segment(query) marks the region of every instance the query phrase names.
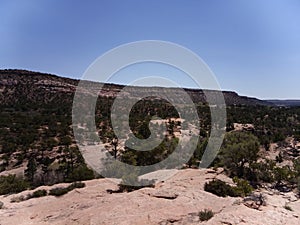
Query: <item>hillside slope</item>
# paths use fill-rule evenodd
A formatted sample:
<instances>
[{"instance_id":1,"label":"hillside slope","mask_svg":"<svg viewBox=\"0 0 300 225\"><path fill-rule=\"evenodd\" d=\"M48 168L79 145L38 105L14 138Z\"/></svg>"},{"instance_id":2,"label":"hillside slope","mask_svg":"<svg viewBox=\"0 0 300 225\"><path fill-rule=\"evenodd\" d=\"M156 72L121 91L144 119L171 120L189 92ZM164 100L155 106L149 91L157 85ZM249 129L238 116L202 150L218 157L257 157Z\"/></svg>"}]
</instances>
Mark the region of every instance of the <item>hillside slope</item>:
<instances>
[{"instance_id":1,"label":"hillside slope","mask_svg":"<svg viewBox=\"0 0 300 225\"><path fill-rule=\"evenodd\" d=\"M53 75L21 70L0 70L0 104L10 104L39 103L67 103L71 104L76 87L79 81L75 79L65 78ZM224 98L227 105L272 105L272 103L254 98L251 98L243 96L239 96L236 92L224 91ZM202 90L190 89L185 89L195 103L204 103L206 98ZM103 94L109 96L114 96L125 86L110 84L106 84ZM136 87L131 87L138 96L140 93L149 91L152 88ZM90 82L91 86L98 86L94 83ZM161 88L164 89L169 90L166 88Z\"/></svg>"}]
</instances>

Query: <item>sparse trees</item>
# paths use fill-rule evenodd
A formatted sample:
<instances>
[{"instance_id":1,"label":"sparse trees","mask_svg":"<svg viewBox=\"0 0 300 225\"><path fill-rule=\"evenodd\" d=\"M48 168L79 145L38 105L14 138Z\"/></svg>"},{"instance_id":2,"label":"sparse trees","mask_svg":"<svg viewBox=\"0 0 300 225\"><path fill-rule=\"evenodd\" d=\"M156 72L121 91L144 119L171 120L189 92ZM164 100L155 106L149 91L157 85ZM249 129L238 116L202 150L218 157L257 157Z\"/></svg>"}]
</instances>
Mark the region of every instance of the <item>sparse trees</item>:
<instances>
[{"instance_id":1,"label":"sparse trees","mask_svg":"<svg viewBox=\"0 0 300 225\"><path fill-rule=\"evenodd\" d=\"M15 176L17 175L9 175L7 176L0 176L0 195L8 194L13 193L17 193L23 191L28 187L28 183L24 180L21 178Z\"/></svg>"}]
</instances>

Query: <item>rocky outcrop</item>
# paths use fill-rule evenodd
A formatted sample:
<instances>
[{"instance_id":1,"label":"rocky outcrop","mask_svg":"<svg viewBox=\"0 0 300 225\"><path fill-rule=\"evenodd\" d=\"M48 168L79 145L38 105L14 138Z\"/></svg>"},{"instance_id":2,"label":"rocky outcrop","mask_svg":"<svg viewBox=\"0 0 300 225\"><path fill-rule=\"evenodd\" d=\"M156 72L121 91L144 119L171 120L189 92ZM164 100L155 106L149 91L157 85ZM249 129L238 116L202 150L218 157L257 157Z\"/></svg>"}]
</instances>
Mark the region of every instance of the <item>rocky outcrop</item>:
<instances>
[{"instance_id":1,"label":"rocky outcrop","mask_svg":"<svg viewBox=\"0 0 300 225\"><path fill-rule=\"evenodd\" d=\"M223 174L208 170L187 169L179 171L166 181L156 184L155 188L144 188L128 193L106 193L108 189L115 190L118 188L116 183L108 179L102 179L86 181L86 187L81 189L76 189L61 197L48 196L39 198L31 199L17 203L12 203L9 201L17 196L25 195L33 191L27 191L19 194L7 196L1 196L0 200L5 204L0 211L0 225L31 224L54 224L58 225L75 224L119 224L124 225L139 224L143 225L152 224L200 224L208 224L212 225L225 224L272 224L276 225L283 224L299 224L300 208L300 200L296 198L293 192L283 194L272 192L272 190L258 190L257 194L261 193L265 198L266 204L262 204L257 210L244 203L251 203L251 199L234 198L230 197L223 198L204 191L203 187L205 182L217 178L229 182L233 182ZM213 211L214 215L210 220L201 222L199 216L199 212L205 209L209 209ZM49 189L54 187L39 187L39 189ZM58 184L62 186L65 184Z\"/></svg>"}]
</instances>

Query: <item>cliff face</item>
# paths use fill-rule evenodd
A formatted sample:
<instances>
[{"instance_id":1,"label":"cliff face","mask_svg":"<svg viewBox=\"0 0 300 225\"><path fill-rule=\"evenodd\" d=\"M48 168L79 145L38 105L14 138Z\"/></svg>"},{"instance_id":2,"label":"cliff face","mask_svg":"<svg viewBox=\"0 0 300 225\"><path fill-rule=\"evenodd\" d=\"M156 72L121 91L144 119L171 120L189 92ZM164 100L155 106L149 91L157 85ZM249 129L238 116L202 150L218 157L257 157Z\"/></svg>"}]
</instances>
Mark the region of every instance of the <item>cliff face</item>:
<instances>
[{"instance_id":1,"label":"cliff face","mask_svg":"<svg viewBox=\"0 0 300 225\"><path fill-rule=\"evenodd\" d=\"M67 103L72 104L73 97L77 87L79 80L60 77L53 75L21 70L0 70L0 104L8 104L41 103ZM272 103L253 98L241 96L234 92L223 91L224 98L227 105L272 105ZM110 84L106 84L101 94L105 96L113 97L125 86ZM185 89L195 103L204 103L206 98L202 90L189 89ZM162 88L140 87L130 87L137 96L140 93L155 89L162 89ZM88 82L91 88L96 88L97 84L93 82ZM165 92L171 89L163 88ZM176 89L172 88L172 91L176 93ZM81 90L85 92L89 90ZM208 91L212 93L216 91Z\"/></svg>"}]
</instances>

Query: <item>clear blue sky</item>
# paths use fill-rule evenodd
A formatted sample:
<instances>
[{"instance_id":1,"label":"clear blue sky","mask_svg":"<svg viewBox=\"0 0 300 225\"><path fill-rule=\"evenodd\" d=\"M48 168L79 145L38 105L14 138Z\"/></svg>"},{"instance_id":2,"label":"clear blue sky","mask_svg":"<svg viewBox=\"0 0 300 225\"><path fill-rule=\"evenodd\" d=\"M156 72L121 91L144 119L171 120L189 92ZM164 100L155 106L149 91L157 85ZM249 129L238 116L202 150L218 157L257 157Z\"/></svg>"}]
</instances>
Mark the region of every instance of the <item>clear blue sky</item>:
<instances>
[{"instance_id":1,"label":"clear blue sky","mask_svg":"<svg viewBox=\"0 0 300 225\"><path fill-rule=\"evenodd\" d=\"M110 49L122 44L134 41L151 39L169 41L185 46L199 55L210 67L214 72L222 89L236 91L243 95L253 96L261 98L300 99L300 0L253 0L249 1L237 0L229 0L225 1L217 0L106 0L92 1L66 0L1 0L0 5L0 68L19 68L52 73L64 76L80 78L87 67L98 57ZM121 83L126 81L124 77L120 76L117 81Z\"/></svg>"}]
</instances>

